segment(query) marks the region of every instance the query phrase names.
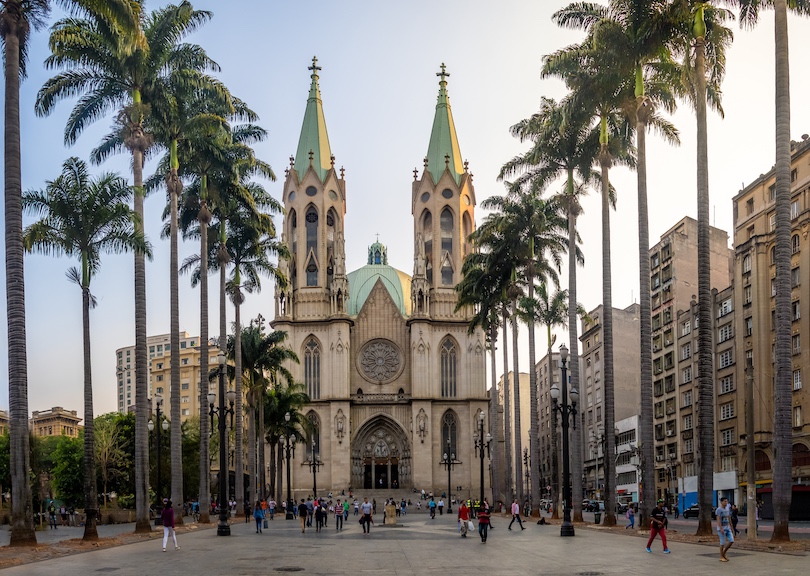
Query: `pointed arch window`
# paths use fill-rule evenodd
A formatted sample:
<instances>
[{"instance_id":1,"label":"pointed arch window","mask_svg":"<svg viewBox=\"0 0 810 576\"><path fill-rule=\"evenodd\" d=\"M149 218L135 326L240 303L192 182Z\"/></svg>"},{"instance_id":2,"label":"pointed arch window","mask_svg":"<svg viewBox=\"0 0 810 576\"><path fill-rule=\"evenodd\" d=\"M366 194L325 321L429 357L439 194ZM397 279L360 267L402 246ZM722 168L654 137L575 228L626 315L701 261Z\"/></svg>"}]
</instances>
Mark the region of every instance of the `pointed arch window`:
<instances>
[{"instance_id":1,"label":"pointed arch window","mask_svg":"<svg viewBox=\"0 0 810 576\"><path fill-rule=\"evenodd\" d=\"M426 278L428 283L432 283L433 279L433 254L432 250L433 232L432 215L430 211L426 210L423 214L422 223L422 232L424 241L426 262Z\"/></svg>"},{"instance_id":2,"label":"pointed arch window","mask_svg":"<svg viewBox=\"0 0 810 576\"><path fill-rule=\"evenodd\" d=\"M469 237L473 230L472 220L469 212L465 212L463 216L463 237L464 255L465 257L470 253L471 249L470 244Z\"/></svg>"},{"instance_id":3,"label":"pointed arch window","mask_svg":"<svg viewBox=\"0 0 810 576\"><path fill-rule=\"evenodd\" d=\"M441 348L441 397L457 397L457 377L458 351L454 341L450 338L446 338L442 343Z\"/></svg>"},{"instance_id":4,"label":"pointed arch window","mask_svg":"<svg viewBox=\"0 0 810 576\"><path fill-rule=\"evenodd\" d=\"M442 441L441 450L447 453L448 457L455 456L454 460L458 458L459 454L456 443L457 439L458 419L456 415L452 410L448 410L444 415L442 419Z\"/></svg>"},{"instance_id":5,"label":"pointed arch window","mask_svg":"<svg viewBox=\"0 0 810 576\"><path fill-rule=\"evenodd\" d=\"M453 254L453 215L449 208L445 208L442 212L440 218L442 261L443 261L441 271L443 285L452 285L453 281L453 272L452 267L448 262L452 260Z\"/></svg>"},{"instance_id":6,"label":"pointed arch window","mask_svg":"<svg viewBox=\"0 0 810 576\"><path fill-rule=\"evenodd\" d=\"M306 221L306 252L309 254L310 250L317 251L318 225L318 213L314 206L310 206L307 210L305 219Z\"/></svg>"},{"instance_id":7,"label":"pointed arch window","mask_svg":"<svg viewBox=\"0 0 810 576\"><path fill-rule=\"evenodd\" d=\"M292 240L292 252L294 256L297 252L297 214L294 209L290 211L289 217L291 229L290 230L290 236Z\"/></svg>"},{"instance_id":8,"label":"pointed arch window","mask_svg":"<svg viewBox=\"0 0 810 576\"><path fill-rule=\"evenodd\" d=\"M320 458L321 452L320 440L321 432L320 418L316 412L310 411L307 416L311 428L306 449L306 461L311 462Z\"/></svg>"},{"instance_id":9,"label":"pointed arch window","mask_svg":"<svg viewBox=\"0 0 810 576\"><path fill-rule=\"evenodd\" d=\"M377 265L378 265L382 264L382 256L381 252L378 248L374 253L373 258L373 263Z\"/></svg>"},{"instance_id":10,"label":"pointed arch window","mask_svg":"<svg viewBox=\"0 0 810 576\"><path fill-rule=\"evenodd\" d=\"M310 338L305 344L304 357L304 383L310 400L316 400L320 398L321 366L321 351L319 343L314 338Z\"/></svg>"}]
</instances>

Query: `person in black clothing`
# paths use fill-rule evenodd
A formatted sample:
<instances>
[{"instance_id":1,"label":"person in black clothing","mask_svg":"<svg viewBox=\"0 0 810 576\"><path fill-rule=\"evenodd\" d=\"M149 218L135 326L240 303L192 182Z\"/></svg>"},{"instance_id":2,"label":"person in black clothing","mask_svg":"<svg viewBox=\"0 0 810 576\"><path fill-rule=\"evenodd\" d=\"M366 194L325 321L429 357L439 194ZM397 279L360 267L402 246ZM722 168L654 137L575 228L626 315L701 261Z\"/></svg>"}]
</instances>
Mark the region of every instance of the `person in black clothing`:
<instances>
[{"instance_id":1,"label":"person in black clothing","mask_svg":"<svg viewBox=\"0 0 810 576\"><path fill-rule=\"evenodd\" d=\"M305 499L302 498L300 503L298 506L298 515L301 521L302 531L304 534L307 520L308 508Z\"/></svg>"},{"instance_id":2,"label":"person in black clothing","mask_svg":"<svg viewBox=\"0 0 810 576\"><path fill-rule=\"evenodd\" d=\"M663 500L659 499L657 505L651 512L650 527L650 536L646 546L646 552L651 553L651 548L650 547L657 535L661 536L663 547L663 552L668 555L670 552L667 545L666 534L666 515L664 509Z\"/></svg>"},{"instance_id":3,"label":"person in black clothing","mask_svg":"<svg viewBox=\"0 0 810 576\"><path fill-rule=\"evenodd\" d=\"M738 519L738 509L736 505L732 503L731 508L731 513L730 517L733 531L736 536L740 533L737 529Z\"/></svg>"}]
</instances>

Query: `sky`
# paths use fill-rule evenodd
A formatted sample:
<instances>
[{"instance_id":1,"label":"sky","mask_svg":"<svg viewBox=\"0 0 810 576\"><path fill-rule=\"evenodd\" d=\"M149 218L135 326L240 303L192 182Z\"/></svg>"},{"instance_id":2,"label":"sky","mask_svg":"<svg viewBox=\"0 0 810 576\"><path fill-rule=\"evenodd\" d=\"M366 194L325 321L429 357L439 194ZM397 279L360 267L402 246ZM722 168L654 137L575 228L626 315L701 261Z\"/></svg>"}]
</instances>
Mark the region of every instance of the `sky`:
<instances>
[{"instance_id":1,"label":"sky","mask_svg":"<svg viewBox=\"0 0 810 576\"><path fill-rule=\"evenodd\" d=\"M413 227L410 203L414 167L420 169L427 150L438 90L439 65L447 64L449 94L462 155L469 162L478 202L505 189L496 177L502 164L527 148L509 134L509 127L537 111L542 97L562 98L566 91L560 80L540 78L543 56L582 39L581 32L557 28L550 16L568 2L553 0L469 0L386 2L363 0L330 1L196 0L195 8L213 11L213 19L187 39L201 45L223 70L217 76L258 114L269 138L256 146L258 156L271 164L280 179L264 184L280 199L287 160L296 150L310 81L308 67L317 55L323 106L332 150L347 182L346 249L348 271L364 265L368 247L379 233L392 266L412 274ZM774 165L774 111L773 15L764 11L755 30L741 30L734 22L735 41L729 52L723 102L726 118L710 112L708 129L712 223L732 234L732 196ZM64 274L76 262L34 254L25 257L29 410L45 410L58 405L83 414L81 292ZM91 125L70 148L63 141L65 121L76 100L63 100L49 117L37 118L32 110L38 89L55 73L42 65L48 54L47 29L31 35L28 74L21 91L23 189L41 189L60 174L63 162L72 155L85 160L112 124L111 117ZM91 287L99 306L91 312L92 365L95 415L116 410L115 349L134 344L133 264L131 255L106 255ZM683 103L671 119L680 131L682 146L671 147L653 134L647 138L650 244L685 215L696 217L696 122L689 106ZM636 174L618 167L610 172L619 199L612 216L613 305L622 309L638 299ZM154 248L154 259L147 263L148 334L169 332L169 244L159 237L166 192L156 192L145 200L146 233ZM584 201L579 224L585 263L578 271L578 299L588 311L601 303L601 229L599 194L594 189ZM810 35L810 21L790 17L792 139L810 131L810 108L802 105L810 86L800 55L801 41ZM199 292L182 276L180 282L180 327L192 335L199 335ZM267 279L260 294L247 295L241 318L274 317L273 284ZM0 408L8 409L7 347L0 344ZM131 179L128 158L120 155L92 169L94 174L114 170ZM218 332L218 299L211 291L210 333ZM527 340L523 333L520 370L528 370ZM180 243L180 260L195 252L195 243ZM538 360L546 349L545 330L537 332ZM150 11L169 2L146 1ZM147 164L145 175L154 174L155 164ZM479 208L475 216L479 224L486 214ZM7 339L5 317L0 332Z\"/></svg>"}]
</instances>

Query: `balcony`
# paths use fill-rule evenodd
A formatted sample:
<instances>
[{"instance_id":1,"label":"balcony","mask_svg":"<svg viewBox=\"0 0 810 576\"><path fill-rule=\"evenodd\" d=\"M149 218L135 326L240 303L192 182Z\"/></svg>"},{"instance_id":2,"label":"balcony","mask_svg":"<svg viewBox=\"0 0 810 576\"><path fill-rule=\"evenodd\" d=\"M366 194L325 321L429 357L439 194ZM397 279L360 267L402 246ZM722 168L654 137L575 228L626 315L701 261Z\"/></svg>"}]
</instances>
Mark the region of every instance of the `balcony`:
<instances>
[{"instance_id":1,"label":"balcony","mask_svg":"<svg viewBox=\"0 0 810 576\"><path fill-rule=\"evenodd\" d=\"M373 404L381 404L396 403L405 404L409 403L412 395L403 393L401 394L390 393L388 394L355 394L350 396L352 403Z\"/></svg>"}]
</instances>

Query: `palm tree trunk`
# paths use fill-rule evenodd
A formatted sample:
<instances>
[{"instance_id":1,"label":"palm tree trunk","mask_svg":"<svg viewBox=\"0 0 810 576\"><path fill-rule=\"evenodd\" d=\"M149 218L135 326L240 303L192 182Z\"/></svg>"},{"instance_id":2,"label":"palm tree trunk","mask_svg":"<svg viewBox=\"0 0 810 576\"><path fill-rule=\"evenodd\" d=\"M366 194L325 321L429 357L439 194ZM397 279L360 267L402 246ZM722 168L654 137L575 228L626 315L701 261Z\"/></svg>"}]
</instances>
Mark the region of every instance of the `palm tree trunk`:
<instances>
[{"instance_id":1,"label":"palm tree trunk","mask_svg":"<svg viewBox=\"0 0 810 576\"><path fill-rule=\"evenodd\" d=\"M225 244L225 223L222 219L220 222L220 244L217 256L220 274L219 281L220 286L219 327L220 335L218 344L222 354L227 354L227 319L226 312L227 308L226 277L226 267L229 260ZM230 476L229 471L227 470L221 474L225 483L225 490L226 498L230 498L230 490L228 484ZM227 456L228 446L219 446L219 450L225 450ZM223 419L224 415L221 414L218 416ZM226 434L226 442L230 436Z\"/></svg>"},{"instance_id":2,"label":"palm tree trunk","mask_svg":"<svg viewBox=\"0 0 810 576\"><path fill-rule=\"evenodd\" d=\"M4 145L5 239L8 348L8 365L12 510L10 542L11 546L27 546L36 544L37 539L34 531L32 495L28 477L30 466L28 423L28 392L25 318L24 253L22 238L21 161L19 107L20 97L20 44L16 29L5 30L5 66ZM17 21L8 18L7 24L21 24Z\"/></svg>"},{"instance_id":3,"label":"palm tree trunk","mask_svg":"<svg viewBox=\"0 0 810 576\"><path fill-rule=\"evenodd\" d=\"M183 525L183 486L181 408L179 312L178 199L182 187L177 170L177 141L171 141L171 170L167 178L167 185L170 197L170 340L171 347L170 364L170 410L172 426L170 431L171 445L171 499L173 505L176 525Z\"/></svg>"},{"instance_id":4,"label":"palm tree trunk","mask_svg":"<svg viewBox=\"0 0 810 576\"><path fill-rule=\"evenodd\" d=\"M90 320L89 316L90 302L90 294L89 287L85 285L82 288L83 351L84 369L84 437L83 454L84 484L85 523L83 541L98 541L98 534L96 524L97 500L97 485L95 461L94 436L93 397L91 367L90 334Z\"/></svg>"},{"instance_id":5,"label":"palm tree trunk","mask_svg":"<svg viewBox=\"0 0 810 576\"><path fill-rule=\"evenodd\" d=\"M199 388L200 416L200 477L198 502L200 509L200 523L210 523L210 470L209 466L210 446L209 418L208 411L209 369L208 325L209 321L208 308L209 293L208 288L208 225L210 221L210 215L206 202L207 176L202 176L201 206L199 219L200 223L200 384Z\"/></svg>"},{"instance_id":6,"label":"palm tree trunk","mask_svg":"<svg viewBox=\"0 0 810 576\"><path fill-rule=\"evenodd\" d=\"M556 411L552 409L551 414L551 492L550 499L553 504L552 509L552 519L558 519L561 503L559 485L560 487L559 474L558 433ZM551 326L547 325L547 337L549 345L547 357L548 361L548 367L549 387L553 386L553 360L552 339Z\"/></svg>"},{"instance_id":7,"label":"palm tree trunk","mask_svg":"<svg viewBox=\"0 0 810 576\"><path fill-rule=\"evenodd\" d=\"M697 192L698 226L698 388L699 416L697 422L698 447L697 454L698 484L698 502L700 510L696 535L712 535L711 511L713 507L714 435L715 431L713 385L714 376L713 365L713 336L710 251L709 236L709 191L708 170L705 63L705 39L701 37L695 42L695 64L697 135Z\"/></svg>"},{"instance_id":8,"label":"palm tree trunk","mask_svg":"<svg viewBox=\"0 0 810 576\"><path fill-rule=\"evenodd\" d=\"M491 382L492 380L490 403L490 420L494 441L492 444L492 500L493 506L497 506L498 501L504 501L505 496L503 493L501 485L501 474L499 440L499 431L501 430L498 420L498 403L496 357L497 327L494 322L490 328L490 334Z\"/></svg>"},{"instance_id":9,"label":"palm tree trunk","mask_svg":"<svg viewBox=\"0 0 810 576\"><path fill-rule=\"evenodd\" d=\"M776 244L776 325L775 352L776 376L774 388L773 490L774 527L771 542L790 540L788 523L792 496L792 399L791 376L792 370L791 347L791 249L790 188L791 157L790 144L790 96L787 9L786 0L775 0L776 118L776 196L775 200L776 220L775 236Z\"/></svg>"},{"instance_id":10,"label":"palm tree trunk","mask_svg":"<svg viewBox=\"0 0 810 576\"><path fill-rule=\"evenodd\" d=\"M521 418L520 410L521 406L520 395L519 366L518 333L517 303L516 299L513 304L512 327L513 364L512 373L512 390L514 402L514 455L515 477L515 488L516 496L521 507L524 499L523 480L522 451Z\"/></svg>"},{"instance_id":11,"label":"palm tree trunk","mask_svg":"<svg viewBox=\"0 0 810 576\"><path fill-rule=\"evenodd\" d=\"M150 508L149 497L149 433L147 424L151 410L149 398L146 315L145 255L135 250L134 257L135 343L135 393L136 397L135 430L135 465L136 485L135 489L136 505L136 533L147 533L151 531L149 512ZM134 194L133 201L133 208L138 217L135 222L135 232L142 236L144 232L144 205L143 166L144 150L134 145L132 152Z\"/></svg>"},{"instance_id":12,"label":"palm tree trunk","mask_svg":"<svg viewBox=\"0 0 810 576\"><path fill-rule=\"evenodd\" d=\"M237 505L237 514L244 514L245 495L243 453L243 407L242 374L241 333L240 313L241 303L241 291L238 281L238 270L237 270L235 314L235 390L236 394L235 413L235 480L236 484L235 490ZM248 497L253 496L248 493Z\"/></svg>"},{"instance_id":13,"label":"palm tree trunk","mask_svg":"<svg viewBox=\"0 0 810 576\"><path fill-rule=\"evenodd\" d=\"M649 524L650 504L655 501L655 474L654 461L652 397L651 301L650 290L650 271L646 163L646 129L650 106L642 92L637 99L637 123L636 127L637 147L638 217L639 256L640 364L640 395L641 405L639 423L639 446L641 454L641 486L639 524L640 528L647 528Z\"/></svg>"},{"instance_id":14,"label":"palm tree trunk","mask_svg":"<svg viewBox=\"0 0 810 576\"><path fill-rule=\"evenodd\" d=\"M530 424L529 428L530 458L529 465L530 483L530 491L531 512L532 516L539 516L540 490L539 466L540 462L540 449L538 431L539 418L538 407L535 349L535 323L532 315L528 320L529 344L529 362L530 370L529 374L530 392ZM530 274L528 280L528 297L531 302L534 298L534 276Z\"/></svg>"},{"instance_id":15,"label":"palm tree trunk","mask_svg":"<svg viewBox=\"0 0 810 576\"><path fill-rule=\"evenodd\" d=\"M568 262L569 284L568 324L570 355L569 368L571 384L569 390L580 390L579 378L577 305L576 256L577 252L576 235L576 215L575 200L573 192L573 173L569 170L568 179L568 193L571 204L569 208L569 229ZM576 429L576 421L579 417L579 412L571 415L573 425L570 429L570 459L571 480L573 502L568 504L573 508L572 521L577 522L582 522L582 501L583 497L582 474L582 462L581 429Z\"/></svg>"},{"instance_id":16,"label":"palm tree trunk","mask_svg":"<svg viewBox=\"0 0 810 576\"><path fill-rule=\"evenodd\" d=\"M248 469L251 486L255 490L259 485L257 462L257 443L256 416L257 410L256 406L255 393L251 386L247 393L249 400L247 409L248 425L248 438L247 442L248 450ZM259 498L259 492L257 491L251 502Z\"/></svg>"},{"instance_id":17,"label":"palm tree trunk","mask_svg":"<svg viewBox=\"0 0 810 576\"><path fill-rule=\"evenodd\" d=\"M504 381L503 385L504 403L504 436L505 440L504 444L505 460L505 487L504 491L508 503L514 498L513 469L513 463L511 417L511 400L509 392L508 377L509 372L508 351L508 312L505 304L503 304L502 317L503 347L503 361Z\"/></svg>"},{"instance_id":18,"label":"palm tree trunk","mask_svg":"<svg viewBox=\"0 0 810 576\"><path fill-rule=\"evenodd\" d=\"M257 442L258 458L259 484L260 488L258 494L262 499L266 499L270 493L267 489L267 481L265 463L265 431L264 412L266 391L263 386L260 392L260 397L258 409L258 425Z\"/></svg>"},{"instance_id":19,"label":"palm tree trunk","mask_svg":"<svg viewBox=\"0 0 810 576\"><path fill-rule=\"evenodd\" d=\"M605 450L603 455L605 483L605 526L616 526L615 504L616 486L615 461L613 456L615 452L615 399L613 353L611 248L610 217L610 193L609 170L613 161L606 143L602 148L600 155L602 208L602 275L603 307L602 316L604 399L605 412L604 416Z\"/></svg>"},{"instance_id":20,"label":"palm tree trunk","mask_svg":"<svg viewBox=\"0 0 810 576\"><path fill-rule=\"evenodd\" d=\"M282 446L278 443L278 449L276 453L275 467L277 494L276 501L279 503L286 501L286 496L283 487L283 451Z\"/></svg>"}]
</instances>

